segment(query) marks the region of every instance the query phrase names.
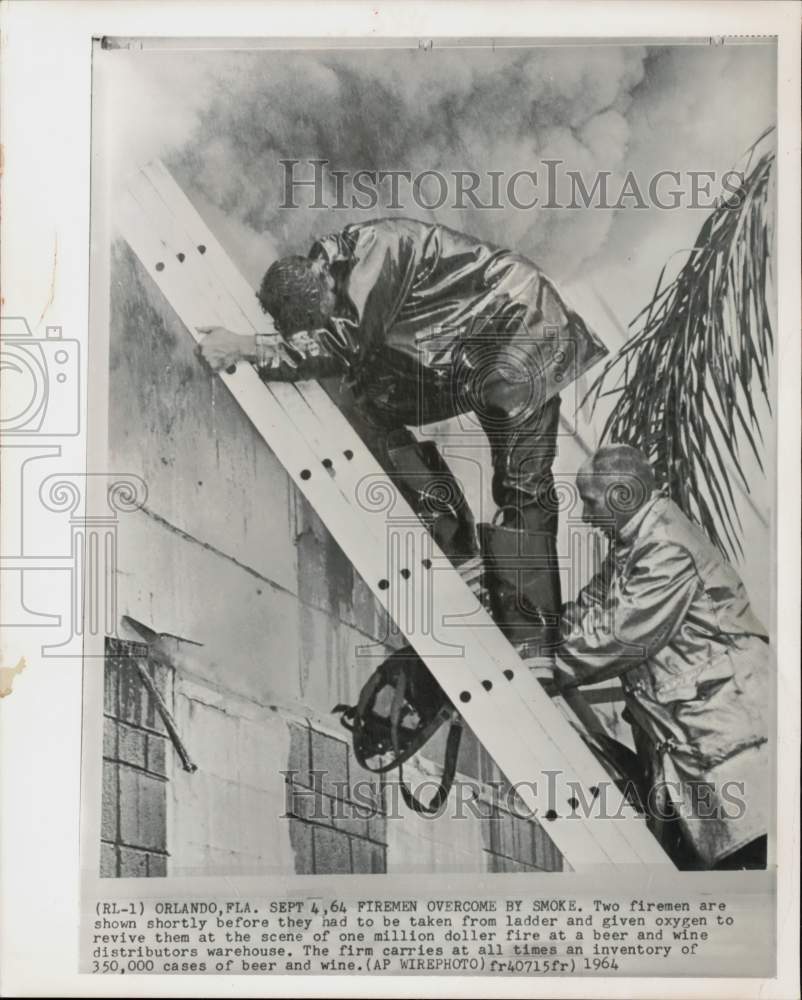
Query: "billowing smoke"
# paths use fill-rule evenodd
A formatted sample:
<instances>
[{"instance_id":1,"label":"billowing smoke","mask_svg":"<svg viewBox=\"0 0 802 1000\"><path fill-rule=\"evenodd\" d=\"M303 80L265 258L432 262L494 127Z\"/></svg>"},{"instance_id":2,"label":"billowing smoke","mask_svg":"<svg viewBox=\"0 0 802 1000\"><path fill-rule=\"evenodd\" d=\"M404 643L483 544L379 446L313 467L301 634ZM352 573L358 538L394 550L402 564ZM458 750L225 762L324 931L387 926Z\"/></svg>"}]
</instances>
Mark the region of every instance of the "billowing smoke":
<instances>
[{"instance_id":1,"label":"billowing smoke","mask_svg":"<svg viewBox=\"0 0 802 1000\"><path fill-rule=\"evenodd\" d=\"M554 213L443 206L432 213L416 205L402 186L400 210L282 209L284 174L280 159L326 159L329 171L437 170L452 178L455 171L474 170L486 179L489 171L537 170L543 158L559 158L584 171L603 161L606 169L618 170L625 159L629 132L625 116L632 89L643 79L644 49L619 47L568 51L557 47L538 50L485 49L433 51L403 50L297 53L277 52L218 57L219 85L186 146L173 159L173 168L209 202L232 214L256 232L268 232L282 250L305 250L316 235L372 215L401 214L433 218L540 259L547 254L557 229L566 245L580 242L586 258L602 244L610 224L610 212L590 218L557 219ZM531 197L531 188L521 184L521 199ZM480 191L480 200L490 202L489 190ZM389 185L381 190L390 205Z\"/></svg>"},{"instance_id":2,"label":"billowing smoke","mask_svg":"<svg viewBox=\"0 0 802 1000\"><path fill-rule=\"evenodd\" d=\"M315 237L352 222L395 213L381 202L376 210L309 208L310 196L298 198L302 208L284 209L284 159L325 159L328 171L403 170L476 171L485 178L493 171L537 170L542 179L545 159L559 160L591 181L598 170L610 171L612 191L632 168L646 180L657 169L725 170L772 119L773 51L769 46L645 48L641 46L602 45L525 48L394 49L105 52L114 70L115 90L110 104L119 166L129 168L157 155L163 157L253 284L276 253L305 252ZM671 246L669 215L680 247L701 222L702 214L654 209L585 210L441 208L429 212L411 200L408 196L396 213L437 220L529 255L559 280L619 267L608 283L631 284L634 271L643 270L644 288L637 307L647 298L667 246ZM334 203L333 185L326 202Z\"/></svg>"}]
</instances>

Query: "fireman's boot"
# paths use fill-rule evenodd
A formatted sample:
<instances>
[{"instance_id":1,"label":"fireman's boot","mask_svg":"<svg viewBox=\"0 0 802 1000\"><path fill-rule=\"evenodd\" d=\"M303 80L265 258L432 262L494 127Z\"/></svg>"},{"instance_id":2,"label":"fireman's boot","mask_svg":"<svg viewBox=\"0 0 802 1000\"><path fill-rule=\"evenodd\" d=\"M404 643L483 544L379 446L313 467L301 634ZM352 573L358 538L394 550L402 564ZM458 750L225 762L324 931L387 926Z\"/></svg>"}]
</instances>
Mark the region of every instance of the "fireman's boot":
<instances>
[{"instance_id":1,"label":"fireman's boot","mask_svg":"<svg viewBox=\"0 0 802 1000\"><path fill-rule=\"evenodd\" d=\"M407 432L405 438L400 436L388 441L387 453L392 479L410 505L429 530L437 544L456 568L478 557L479 552L474 519L459 481L454 475L433 441L418 441Z\"/></svg>"},{"instance_id":2,"label":"fireman's boot","mask_svg":"<svg viewBox=\"0 0 802 1000\"><path fill-rule=\"evenodd\" d=\"M559 638L559 622L561 598L555 535L552 530L537 530L497 525L495 521L491 524L481 523L477 526L484 569L483 584L488 596L490 613L507 638L526 656L548 655Z\"/></svg>"}]
</instances>

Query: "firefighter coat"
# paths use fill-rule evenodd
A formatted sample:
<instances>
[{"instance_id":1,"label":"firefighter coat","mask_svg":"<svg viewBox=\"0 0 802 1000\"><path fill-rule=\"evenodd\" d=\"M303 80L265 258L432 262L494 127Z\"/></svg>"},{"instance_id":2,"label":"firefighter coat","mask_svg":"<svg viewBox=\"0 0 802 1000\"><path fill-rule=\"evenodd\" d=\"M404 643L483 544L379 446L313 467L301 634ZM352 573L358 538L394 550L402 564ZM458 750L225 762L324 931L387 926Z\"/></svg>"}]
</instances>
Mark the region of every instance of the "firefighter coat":
<instances>
[{"instance_id":1,"label":"firefighter coat","mask_svg":"<svg viewBox=\"0 0 802 1000\"><path fill-rule=\"evenodd\" d=\"M564 638L558 654L575 678L586 684L618 674L653 800L647 804L653 815L662 811L670 798L686 838L709 866L767 832L768 795L771 784L767 744L770 695L769 650L766 631L752 611L741 578L703 534L671 500L656 492L620 531L602 569L575 601L564 608Z\"/></svg>"},{"instance_id":2,"label":"firefighter coat","mask_svg":"<svg viewBox=\"0 0 802 1000\"><path fill-rule=\"evenodd\" d=\"M326 261L335 280L337 303L327 328L287 338L287 348L261 376L267 379L317 378L339 373L350 375L362 404L387 426L420 425L478 408L510 416L525 410L536 411L608 352L579 316L567 306L553 284L530 260L440 225L396 217L351 225L314 243L308 256Z\"/></svg>"}]
</instances>

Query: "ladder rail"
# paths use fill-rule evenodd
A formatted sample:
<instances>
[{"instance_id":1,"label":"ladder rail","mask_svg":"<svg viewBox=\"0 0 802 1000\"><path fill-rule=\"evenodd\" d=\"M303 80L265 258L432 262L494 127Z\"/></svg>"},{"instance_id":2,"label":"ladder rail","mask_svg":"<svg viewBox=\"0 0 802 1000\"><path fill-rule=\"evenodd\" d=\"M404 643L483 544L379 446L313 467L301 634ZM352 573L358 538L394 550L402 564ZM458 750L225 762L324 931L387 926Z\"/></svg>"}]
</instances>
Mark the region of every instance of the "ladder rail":
<instances>
[{"instance_id":1,"label":"ladder rail","mask_svg":"<svg viewBox=\"0 0 802 1000\"><path fill-rule=\"evenodd\" d=\"M362 527L352 507L332 487L328 474L318 474L307 479L301 479L302 466L312 466L317 457L300 434L285 441L285 449L274 449L295 482L328 523L335 539L345 548L348 544L347 539L358 536ZM495 746L508 735L509 714L505 719L499 712L484 716L481 710L481 700L488 695L480 683L481 663L471 669L473 658L467 658L460 652L459 656L441 657L438 661L438 679L453 701L458 702L461 694L469 696L469 703L461 703L462 714L470 726L488 732ZM529 785L532 775L520 758L514 758L508 749L496 761L513 784L520 786L520 798L538 816L547 812L550 801L545 789L535 789ZM607 851L602 851L583 823L573 823L558 844L569 855L595 858L598 863L610 863L611 859ZM391 616L394 610L388 601L388 595L376 582L387 569L383 554L371 541L359 560L367 583ZM150 265L152 276L158 280L160 276L154 265L154 257L162 264L165 251L172 249L165 243L147 249L148 235L143 225L137 234L135 222L129 218L123 227L132 246ZM210 308L199 287L183 297L173 289L172 296L187 324L196 327L200 316L207 316ZM243 366L236 375L225 375L222 380L234 389L234 395L242 401L245 383L256 383L257 390L263 391L263 385L251 366ZM265 432L265 423L245 405L244 410L260 431ZM520 716L522 705L514 702L509 711ZM528 726L519 719L519 728L528 735ZM373 570L364 574L366 567Z\"/></svg>"},{"instance_id":2,"label":"ladder rail","mask_svg":"<svg viewBox=\"0 0 802 1000\"><path fill-rule=\"evenodd\" d=\"M577 720L589 731L602 728L591 709L577 692L569 692L567 697L551 699L529 665L520 660L517 653L459 574L453 571L450 563L444 555L445 570L441 595L445 604L452 609L461 598L464 606L472 605L470 621L466 616L461 619L459 628L449 627L445 632L461 635L466 627L471 630L471 639L485 648L489 660L496 663L502 675L512 656L517 664L512 686L530 711L532 732L539 728L554 743L553 734L542 725L543 704L558 705L559 717L550 728L570 727L575 732ZM644 821L614 785L607 784L607 806L618 818L615 831L625 842L618 847L627 854L637 853L637 839ZM582 777L585 789L592 787L600 772L607 773L582 740L569 740L567 750L564 745L555 748ZM308 420L304 426L304 432L319 434L315 444L324 452L332 453L334 442L325 438L333 433L330 425L321 419L313 432ZM537 740L525 740L531 751L543 755L542 736ZM310 404L309 409L314 416L319 418L319 412ZM488 640L500 636L495 649ZM449 594L445 594L446 584L452 584ZM414 520L418 520L413 511L407 510ZM377 543L382 545L382 536L378 535ZM370 474L376 474L377 465ZM408 637L414 646L414 637Z\"/></svg>"}]
</instances>

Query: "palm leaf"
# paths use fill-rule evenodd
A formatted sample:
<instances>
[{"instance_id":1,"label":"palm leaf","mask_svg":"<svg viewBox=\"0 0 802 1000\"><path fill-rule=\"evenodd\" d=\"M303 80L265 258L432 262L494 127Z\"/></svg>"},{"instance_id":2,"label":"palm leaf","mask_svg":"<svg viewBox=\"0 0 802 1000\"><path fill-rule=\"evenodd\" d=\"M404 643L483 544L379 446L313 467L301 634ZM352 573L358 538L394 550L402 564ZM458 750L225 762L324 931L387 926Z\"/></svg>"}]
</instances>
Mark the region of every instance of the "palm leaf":
<instances>
[{"instance_id":1,"label":"palm leaf","mask_svg":"<svg viewBox=\"0 0 802 1000\"><path fill-rule=\"evenodd\" d=\"M732 481L737 475L746 492L749 488L741 470L740 442L743 437L763 469L758 443L763 441L752 393L759 390L770 410L769 364L774 343L767 297L772 241L770 218L771 183L775 160L771 127L748 150L738 205L719 204L706 219L677 277L667 284L663 267L651 300L629 325L633 332L624 346L606 365L587 393L593 408L606 396L618 397L603 427L601 441L631 444L642 449L650 459L658 481L689 517L696 521L726 556L742 553L740 520Z\"/></svg>"}]
</instances>

